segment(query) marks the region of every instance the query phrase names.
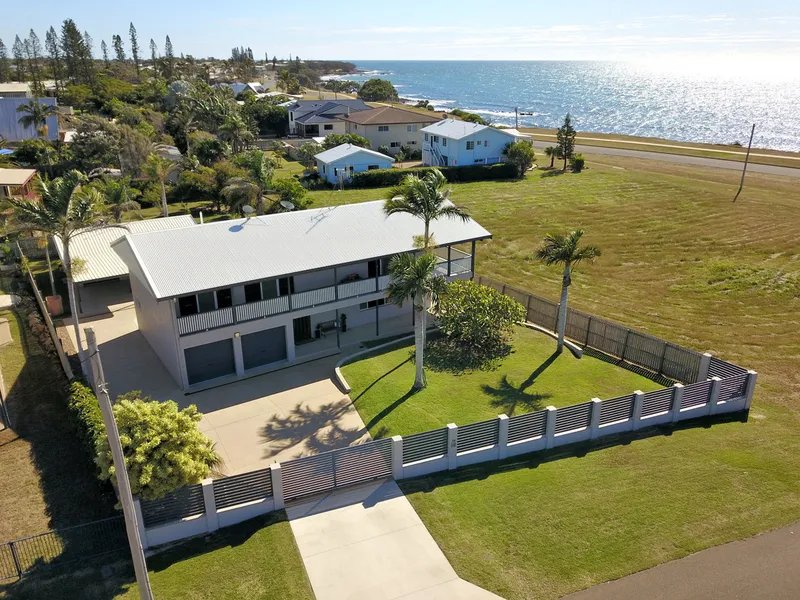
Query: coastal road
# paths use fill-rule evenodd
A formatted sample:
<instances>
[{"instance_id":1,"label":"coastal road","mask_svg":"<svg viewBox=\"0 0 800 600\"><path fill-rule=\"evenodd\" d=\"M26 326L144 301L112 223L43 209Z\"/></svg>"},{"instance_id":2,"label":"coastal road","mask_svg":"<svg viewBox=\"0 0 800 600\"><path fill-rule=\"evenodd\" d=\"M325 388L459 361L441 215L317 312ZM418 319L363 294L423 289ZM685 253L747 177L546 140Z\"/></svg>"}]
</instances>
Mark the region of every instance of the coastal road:
<instances>
[{"instance_id":1,"label":"coastal road","mask_svg":"<svg viewBox=\"0 0 800 600\"><path fill-rule=\"evenodd\" d=\"M599 585L566 597L564 600L637 600L644 598L651 600L687 600L694 599L717 600L748 599L793 600L800 597L800 522L787 527L746 539L711 548L678 560L672 561L618 580Z\"/></svg>"},{"instance_id":2,"label":"coastal road","mask_svg":"<svg viewBox=\"0 0 800 600\"><path fill-rule=\"evenodd\" d=\"M706 167L718 168L741 171L743 166L743 162L728 160L707 158L665 153L660 153L656 151L645 151L597 146L582 145L578 144L575 151L583 154L606 155L678 163ZM748 172L754 172L800 178L800 168L796 168L750 163L748 167ZM536 148L543 149L548 146L553 146L554 142L546 142L534 140L533 144Z\"/></svg>"}]
</instances>

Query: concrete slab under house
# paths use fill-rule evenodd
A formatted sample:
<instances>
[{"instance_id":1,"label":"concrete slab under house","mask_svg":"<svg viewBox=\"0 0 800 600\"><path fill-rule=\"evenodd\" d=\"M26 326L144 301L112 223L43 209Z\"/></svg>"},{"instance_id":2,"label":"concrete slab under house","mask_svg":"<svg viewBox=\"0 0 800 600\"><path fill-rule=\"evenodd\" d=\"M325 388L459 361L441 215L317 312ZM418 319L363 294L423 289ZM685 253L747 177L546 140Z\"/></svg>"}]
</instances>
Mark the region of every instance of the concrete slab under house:
<instances>
[{"instance_id":1,"label":"concrete slab under house","mask_svg":"<svg viewBox=\"0 0 800 600\"><path fill-rule=\"evenodd\" d=\"M367 340L412 331L414 318L410 302L398 307L386 301L389 259L400 253L415 252L414 237L422 232L422 221L408 214L384 215L383 200L184 227L167 231L129 232L111 246L128 268L139 331L185 394L274 370L296 363L329 356ZM438 274L449 279L472 278L476 243L492 235L473 220L441 219L431 223L437 242Z\"/></svg>"}]
</instances>

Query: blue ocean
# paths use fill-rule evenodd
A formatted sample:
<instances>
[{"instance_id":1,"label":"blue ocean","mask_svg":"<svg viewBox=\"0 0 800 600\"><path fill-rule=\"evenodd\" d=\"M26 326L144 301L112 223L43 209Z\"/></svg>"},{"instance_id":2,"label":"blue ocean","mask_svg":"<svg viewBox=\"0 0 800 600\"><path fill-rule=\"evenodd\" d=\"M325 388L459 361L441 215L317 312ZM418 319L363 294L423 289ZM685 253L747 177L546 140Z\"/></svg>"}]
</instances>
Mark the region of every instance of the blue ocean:
<instances>
[{"instance_id":1,"label":"blue ocean","mask_svg":"<svg viewBox=\"0 0 800 600\"><path fill-rule=\"evenodd\" d=\"M428 100L439 110L457 108L477 113L494 123L514 126L516 106L520 113L519 126L557 127L567 112L572 114L577 130L665 138L671 140L728 144L738 142L746 145L752 124L756 124L755 147L800 151L800 72L767 77L756 69L750 73L720 73L689 68L658 69L635 63L582 61L354 61L362 72L346 79L363 81L371 77L386 78L395 85L401 97L410 101Z\"/></svg>"}]
</instances>

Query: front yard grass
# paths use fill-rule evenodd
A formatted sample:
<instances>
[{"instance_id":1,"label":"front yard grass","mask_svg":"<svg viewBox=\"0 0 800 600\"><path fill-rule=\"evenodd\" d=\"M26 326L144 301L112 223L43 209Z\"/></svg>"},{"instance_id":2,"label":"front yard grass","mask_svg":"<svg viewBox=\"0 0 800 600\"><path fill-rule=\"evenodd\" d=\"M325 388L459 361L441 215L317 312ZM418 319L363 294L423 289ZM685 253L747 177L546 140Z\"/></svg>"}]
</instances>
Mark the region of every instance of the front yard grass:
<instances>
[{"instance_id":1,"label":"front yard grass","mask_svg":"<svg viewBox=\"0 0 800 600\"><path fill-rule=\"evenodd\" d=\"M621 367L587 356L577 360L567 349L556 355L556 341L544 334L518 326L513 337L513 352L493 369L459 374L426 369L428 387L411 395L415 369L413 340L344 366L342 371L352 388L351 398L373 437L411 434L443 427L450 422L463 425L492 418L502 413L512 416L542 409L548 405L562 407L587 401L593 397L610 398L630 393L637 389L648 392L662 387L657 383Z\"/></svg>"}]
</instances>

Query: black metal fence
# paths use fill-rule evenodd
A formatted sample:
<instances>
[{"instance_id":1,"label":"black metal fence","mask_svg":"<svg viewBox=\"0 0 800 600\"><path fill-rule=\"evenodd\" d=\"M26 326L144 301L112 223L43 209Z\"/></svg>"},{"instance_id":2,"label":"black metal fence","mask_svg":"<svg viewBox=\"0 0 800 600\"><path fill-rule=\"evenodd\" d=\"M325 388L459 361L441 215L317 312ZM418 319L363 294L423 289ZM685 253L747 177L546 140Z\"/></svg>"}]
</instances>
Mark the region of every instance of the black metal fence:
<instances>
[{"instance_id":1,"label":"black metal fence","mask_svg":"<svg viewBox=\"0 0 800 600\"><path fill-rule=\"evenodd\" d=\"M0 581L18 578L35 570L58 567L72 567L76 561L81 561L113 553L123 553L127 548L127 539L123 516L116 516L85 524L52 531L0 544Z\"/></svg>"}]
</instances>

